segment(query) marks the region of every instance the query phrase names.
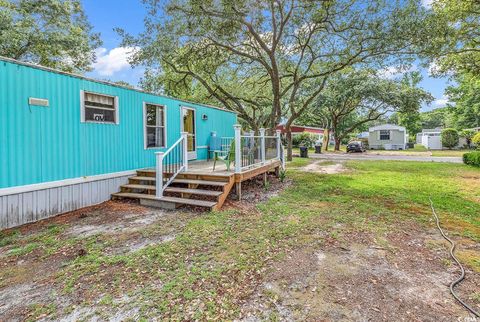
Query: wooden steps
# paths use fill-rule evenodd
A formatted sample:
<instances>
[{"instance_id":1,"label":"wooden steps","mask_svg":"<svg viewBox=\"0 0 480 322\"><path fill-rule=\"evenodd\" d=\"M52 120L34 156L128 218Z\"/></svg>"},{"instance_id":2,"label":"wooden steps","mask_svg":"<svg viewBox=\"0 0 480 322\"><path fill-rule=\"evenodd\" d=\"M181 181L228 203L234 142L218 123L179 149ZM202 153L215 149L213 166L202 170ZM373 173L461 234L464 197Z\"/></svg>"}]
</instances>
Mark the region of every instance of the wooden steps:
<instances>
[{"instance_id":1,"label":"wooden steps","mask_svg":"<svg viewBox=\"0 0 480 322\"><path fill-rule=\"evenodd\" d=\"M137 171L137 175L129 178L129 183L125 184L120 187L120 192L112 194L112 198L138 199L142 205L171 209L184 205L214 209L218 209L222 206L234 184L234 175L217 175L185 172L178 174L169 186L164 189L163 197L157 199L155 195L156 191L156 174L154 169L142 169Z\"/></svg>"}]
</instances>

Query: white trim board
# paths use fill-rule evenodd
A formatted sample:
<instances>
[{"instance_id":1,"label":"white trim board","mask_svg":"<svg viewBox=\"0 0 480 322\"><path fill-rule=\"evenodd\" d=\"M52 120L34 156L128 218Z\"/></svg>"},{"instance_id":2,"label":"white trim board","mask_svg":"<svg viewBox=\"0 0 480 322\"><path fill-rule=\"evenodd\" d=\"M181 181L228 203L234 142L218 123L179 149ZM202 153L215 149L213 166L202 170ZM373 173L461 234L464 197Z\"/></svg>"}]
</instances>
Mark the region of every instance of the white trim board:
<instances>
[{"instance_id":1,"label":"white trim board","mask_svg":"<svg viewBox=\"0 0 480 322\"><path fill-rule=\"evenodd\" d=\"M74 178L62 180L46 182L34 184L19 186L4 188L0 188L0 196L3 196L35 191L48 189L65 186L79 184L108 179L132 175L136 175L136 170L129 170L125 171L105 174Z\"/></svg>"}]
</instances>

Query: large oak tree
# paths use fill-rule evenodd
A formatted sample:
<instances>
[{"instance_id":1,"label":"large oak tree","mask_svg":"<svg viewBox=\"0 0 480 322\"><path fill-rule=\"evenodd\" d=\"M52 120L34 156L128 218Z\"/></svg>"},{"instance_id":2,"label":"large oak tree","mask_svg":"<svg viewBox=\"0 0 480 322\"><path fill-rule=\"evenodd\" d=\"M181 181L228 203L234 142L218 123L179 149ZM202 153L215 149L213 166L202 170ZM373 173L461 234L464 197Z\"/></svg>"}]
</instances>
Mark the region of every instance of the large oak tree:
<instances>
[{"instance_id":1,"label":"large oak tree","mask_svg":"<svg viewBox=\"0 0 480 322\"><path fill-rule=\"evenodd\" d=\"M201 86L205 91L207 99L214 99L229 109L238 112L240 117L254 129L262 125L273 130L282 118L286 118L287 139L289 143L288 158L291 159L291 142L290 127L297 118L310 108L324 88L328 77L349 66L367 64L371 67L391 62L405 54L412 54L421 40L418 30L425 13L415 0L388 1L384 0L325 0L321 1L293 0L205 0L173 0L167 1L145 0L149 7L149 13L145 20L145 31L136 37L120 32L124 37L124 45L140 47L132 62L146 66L145 86L159 90L176 90L177 85L186 88Z\"/></svg>"},{"instance_id":2,"label":"large oak tree","mask_svg":"<svg viewBox=\"0 0 480 322\"><path fill-rule=\"evenodd\" d=\"M55 68L69 72L79 72L90 70L95 58L94 49L100 46L101 42L98 34L92 32L92 28L85 15L80 0L14 0L10 1L0 0L0 55L6 57L38 64L43 66Z\"/></svg>"}]
</instances>

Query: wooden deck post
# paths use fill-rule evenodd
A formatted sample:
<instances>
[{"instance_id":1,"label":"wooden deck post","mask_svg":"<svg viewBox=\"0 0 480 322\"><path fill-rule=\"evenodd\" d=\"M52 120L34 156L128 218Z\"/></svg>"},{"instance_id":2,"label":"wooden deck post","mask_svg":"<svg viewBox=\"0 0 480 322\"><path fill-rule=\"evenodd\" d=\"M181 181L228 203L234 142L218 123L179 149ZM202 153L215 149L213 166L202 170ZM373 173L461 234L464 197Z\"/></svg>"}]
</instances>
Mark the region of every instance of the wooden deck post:
<instances>
[{"instance_id":1,"label":"wooden deck post","mask_svg":"<svg viewBox=\"0 0 480 322\"><path fill-rule=\"evenodd\" d=\"M240 173L241 171L241 126L240 124L236 124L234 125L235 135L234 139L235 141L235 173Z\"/></svg>"},{"instance_id":2,"label":"wooden deck post","mask_svg":"<svg viewBox=\"0 0 480 322\"><path fill-rule=\"evenodd\" d=\"M276 130L277 144L277 157L280 161L281 157L281 130Z\"/></svg>"},{"instance_id":3,"label":"wooden deck post","mask_svg":"<svg viewBox=\"0 0 480 322\"><path fill-rule=\"evenodd\" d=\"M261 150L261 159L262 165L265 164L266 155L265 154L265 128L261 128L259 129L261 142L260 142L261 147L260 152Z\"/></svg>"},{"instance_id":4,"label":"wooden deck post","mask_svg":"<svg viewBox=\"0 0 480 322\"><path fill-rule=\"evenodd\" d=\"M242 157L241 156L241 126L240 124L236 124L234 125L235 135L234 139L235 141L235 173L240 173L241 171L241 165L242 167L241 161ZM238 198L238 200L241 200L241 182L237 182L236 185L236 191Z\"/></svg>"},{"instance_id":5,"label":"wooden deck post","mask_svg":"<svg viewBox=\"0 0 480 322\"><path fill-rule=\"evenodd\" d=\"M236 182L235 185L236 193L239 201L240 200L241 200L242 191L241 182Z\"/></svg>"},{"instance_id":6,"label":"wooden deck post","mask_svg":"<svg viewBox=\"0 0 480 322\"><path fill-rule=\"evenodd\" d=\"M284 148L281 141L281 130L276 130L277 142L277 157L281 162L281 166L282 170L285 170L286 168L286 159L285 155ZM277 169L278 173L280 169Z\"/></svg>"},{"instance_id":7,"label":"wooden deck post","mask_svg":"<svg viewBox=\"0 0 480 322\"><path fill-rule=\"evenodd\" d=\"M162 198L163 194L162 187L163 189L163 162L164 152L155 152L156 158L156 198Z\"/></svg>"}]
</instances>

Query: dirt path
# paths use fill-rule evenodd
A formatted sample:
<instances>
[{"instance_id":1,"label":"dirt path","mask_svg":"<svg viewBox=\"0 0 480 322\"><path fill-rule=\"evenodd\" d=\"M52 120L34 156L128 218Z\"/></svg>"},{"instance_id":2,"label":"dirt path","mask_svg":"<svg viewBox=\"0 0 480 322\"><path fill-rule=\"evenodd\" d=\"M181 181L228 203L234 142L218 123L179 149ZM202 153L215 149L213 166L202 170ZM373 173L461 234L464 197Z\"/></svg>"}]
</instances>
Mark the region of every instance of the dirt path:
<instances>
[{"instance_id":1,"label":"dirt path","mask_svg":"<svg viewBox=\"0 0 480 322\"><path fill-rule=\"evenodd\" d=\"M360 153L352 153L348 154L342 153L329 153L315 154L313 153L309 156L314 159L320 159L333 161L350 160L372 160L395 161L406 161L429 162L437 162L458 163L462 163L462 157L435 157L431 156L405 155L380 155Z\"/></svg>"}]
</instances>

